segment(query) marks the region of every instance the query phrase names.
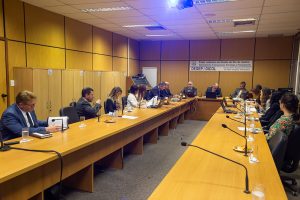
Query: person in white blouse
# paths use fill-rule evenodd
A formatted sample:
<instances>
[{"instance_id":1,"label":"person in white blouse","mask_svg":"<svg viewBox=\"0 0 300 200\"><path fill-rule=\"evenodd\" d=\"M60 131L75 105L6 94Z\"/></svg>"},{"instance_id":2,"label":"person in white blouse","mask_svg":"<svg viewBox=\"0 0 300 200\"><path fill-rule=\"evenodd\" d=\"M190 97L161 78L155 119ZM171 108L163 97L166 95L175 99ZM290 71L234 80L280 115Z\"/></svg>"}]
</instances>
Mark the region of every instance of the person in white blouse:
<instances>
[{"instance_id":1,"label":"person in white blouse","mask_svg":"<svg viewBox=\"0 0 300 200\"><path fill-rule=\"evenodd\" d=\"M127 106L130 107L134 107L132 108L138 107L137 95L138 91L138 87L137 85L133 85L130 87L129 94L127 100Z\"/></svg>"}]
</instances>

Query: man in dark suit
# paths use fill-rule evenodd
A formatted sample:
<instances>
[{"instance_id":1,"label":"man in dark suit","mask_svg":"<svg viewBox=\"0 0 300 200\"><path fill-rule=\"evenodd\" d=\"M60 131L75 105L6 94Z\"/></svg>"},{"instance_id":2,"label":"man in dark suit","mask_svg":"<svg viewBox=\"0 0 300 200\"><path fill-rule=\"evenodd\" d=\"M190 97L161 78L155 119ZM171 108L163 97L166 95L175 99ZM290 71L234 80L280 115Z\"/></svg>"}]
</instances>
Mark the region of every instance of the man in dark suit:
<instances>
[{"instance_id":1,"label":"man in dark suit","mask_svg":"<svg viewBox=\"0 0 300 200\"><path fill-rule=\"evenodd\" d=\"M166 84L163 82L160 83L156 86L151 89L145 96L145 98L147 101L152 99L153 97L157 96L159 96L157 97L162 99L166 97L164 93L165 87L166 89Z\"/></svg>"},{"instance_id":2,"label":"man in dark suit","mask_svg":"<svg viewBox=\"0 0 300 200\"><path fill-rule=\"evenodd\" d=\"M212 86L207 88L206 92L215 92L216 93L216 97L222 97L221 87L220 89L218 83L214 83Z\"/></svg>"},{"instance_id":3,"label":"man in dark suit","mask_svg":"<svg viewBox=\"0 0 300 200\"><path fill-rule=\"evenodd\" d=\"M246 99L248 95L248 91L246 89L246 83L247 82L243 81L240 83L240 87L235 89L235 90L231 95L232 98L239 98Z\"/></svg>"},{"instance_id":4,"label":"man in dark suit","mask_svg":"<svg viewBox=\"0 0 300 200\"><path fill-rule=\"evenodd\" d=\"M1 120L1 127L3 135L3 140L7 140L23 136L22 135L22 128L29 127L29 133L39 132L43 132L47 131L50 132L54 132L59 131L60 128L56 126L48 126L47 121L41 121L37 120L36 113L35 115L34 109L36 102L36 96L32 92L28 91L21 91L16 97L16 103L10 106L6 109L2 115Z\"/></svg>"},{"instance_id":5,"label":"man in dark suit","mask_svg":"<svg viewBox=\"0 0 300 200\"><path fill-rule=\"evenodd\" d=\"M164 97L168 97L169 98L173 96L173 95L170 90L170 83L169 82L165 82L166 86L165 85L165 90L163 91L163 95Z\"/></svg>"},{"instance_id":6,"label":"man in dark suit","mask_svg":"<svg viewBox=\"0 0 300 200\"><path fill-rule=\"evenodd\" d=\"M86 120L87 119L94 118L98 115L97 114L101 108L101 101L99 98L96 102L94 106L95 107L92 107L91 102L93 102L94 96L94 92L92 88L88 87L82 89L82 96L78 101L76 104L76 109L79 116L84 116Z\"/></svg>"},{"instance_id":7,"label":"man in dark suit","mask_svg":"<svg viewBox=\"0 0 300 200\"><path fill-rule=\"evenodd\" d=\"M184 88L181 92L181 94L186 96L189 97L193 97L197 96L197 88L193 87L193 82L189 81L188 84L188 86Z\"/></svg>"}]
</instances>

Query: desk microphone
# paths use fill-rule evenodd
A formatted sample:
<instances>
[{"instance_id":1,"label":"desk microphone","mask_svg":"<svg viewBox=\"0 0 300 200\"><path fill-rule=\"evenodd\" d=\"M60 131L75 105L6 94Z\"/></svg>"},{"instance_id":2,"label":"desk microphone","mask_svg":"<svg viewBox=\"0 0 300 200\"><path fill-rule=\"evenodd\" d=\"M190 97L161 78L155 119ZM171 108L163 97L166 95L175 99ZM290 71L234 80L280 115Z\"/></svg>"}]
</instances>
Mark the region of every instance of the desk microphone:
<instances>
[{"instance_id":1,"label":"desk microphone","mask_svg":"<svg viewBox=\"0 0 300 200\"><path fill-rule=\"evenodd\" d=\"M245 188L244 192L247 194L250 194L249 187L248 171L245 165L242 164L238 162L223 156L218 154L205 149L201 147L195 145L189 144L186 142L181 142L181 145L184 146L188 146L197 148L206 152L214 155L221 158L234 163L238 165L243 167L244 168L246 173L245 180Z\"/></svg>"},{"instance_id":2,"label":"desk microphone","mask_svg":"<svg viewBox=\"0 0 300 200\"><path fill-rule=\"evenodd\" d=\"M231 131L239 136L244 138L245 140L245 145L244 156L248 156L247 140L247 136L244 136L235 131L230 128L225 124L222 124L222 127L227 129Z\"/></svg>"},{"instance_id":3,"label":"desk microphone","mask_svg":"<svg viewBox=\"0 0 300 200\"><path fill-rule=\"evenodd\" d=\"M64 127L63 118L59 118L55 119L52 119L52 122L55 122L57 120L61 121L61 133L64 133Z\"/></svg>"},{"instance_id":4,"label":"desk microphone","mask_svg":"<svg viewBox=\"0 0 300 200\"><path fill-rule=\"evenodd\" d=\"M1 142L0 151L4 151L2 152L10 150L10 147L6 144L4 144L2 134L2 132L0 132L0 138Z\"/></svg>"},{"instance_id":5,"label":"desk microphone","mask_svg":"<svg viewBox=\"0 0 300 200\"><path fill-rule=\"evenodd\" d=\"M244 124L244 122L239 121L232 118L229 117L231 116L226 115L226 119L227 118L234 121Z\"/></svg>"},{"instance_id":6,"label":"desk microphone","mask_svg":"<svg viewBox=\"0 0 300 200\"><path fill-rule=\"evenodd\" d=\"M97 114L96 117L97 115L97 121L100 122L100 118L101 114Z\"/></svg>"}]
</instances>

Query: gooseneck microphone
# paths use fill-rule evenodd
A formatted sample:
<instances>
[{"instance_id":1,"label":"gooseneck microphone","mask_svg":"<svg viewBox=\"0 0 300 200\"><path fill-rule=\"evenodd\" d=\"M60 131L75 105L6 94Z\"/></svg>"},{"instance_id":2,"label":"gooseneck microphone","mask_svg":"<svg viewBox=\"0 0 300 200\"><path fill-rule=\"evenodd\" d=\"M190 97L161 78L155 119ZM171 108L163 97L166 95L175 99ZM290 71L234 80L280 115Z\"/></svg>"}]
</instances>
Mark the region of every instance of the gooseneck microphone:
<instances>
[{"instance_id":1,"label":"gooseneck microphone","mask_svg":"<svg viewBox=\"0 0 300 200\"><path fill-rule=\"evenodd\" d=\"M98 114L97 115L97 121L100 122L100 116L102 115Z\"/></svg>"},{"instance_id":2,"label":"gooseneck microphone","mask_svg":"<svg viewBox=\"0 0 300 200\"><path fill-rule=\"evenodd\" d=\"M230 119L237 122L244 124L244 122L239 121L232 118L229 117L231 116L226 115L226 118Z\"/></svg>"},{"instance_id":3,"label":"gooseneck microphone","mask_svg":"<svg viewBox=\"0 0 300 200\"><path fill-rule=\"evenodd\" d=\"M203 148L202 147L190 144L189 144L186 142L181 142L181 145L184 146L188 146L197 148L206 152L212 154L216 156L224 159L231 162L243 167L244 168L246 173L245 180L245 188L244 192L247 194L250 194L249 186L248 171L245 165L242 164L238 162L223 156L208 150Z\"/></svg>"},{"instance_id":4,"label":"gooseneck microphone","mask_svg":"<svg viewBox=\"0 0 300 200\"><path fill-rule=\"evenodd\" d=\"M57 120L61 121L61 133L65 132L64 131L64 127L63 118L59 118L57 119L52 119L52 122L55 122Z\"/></svg>"},{"instance_id":5,"label":"gooseneck microphone","mask_svg":"<svg viewBox=\"0 0 300 200\"><path fill-rule=\"evenodd\" d=\"M239 136L244 138L245 140L245 145L244 156L248 156L248 148L247 144L248 140L247 142L247 136L244 136L235 131L230 128L225 124L222 124L222 127L227 129L231 131Z\"/></svg>"}]
</instances>

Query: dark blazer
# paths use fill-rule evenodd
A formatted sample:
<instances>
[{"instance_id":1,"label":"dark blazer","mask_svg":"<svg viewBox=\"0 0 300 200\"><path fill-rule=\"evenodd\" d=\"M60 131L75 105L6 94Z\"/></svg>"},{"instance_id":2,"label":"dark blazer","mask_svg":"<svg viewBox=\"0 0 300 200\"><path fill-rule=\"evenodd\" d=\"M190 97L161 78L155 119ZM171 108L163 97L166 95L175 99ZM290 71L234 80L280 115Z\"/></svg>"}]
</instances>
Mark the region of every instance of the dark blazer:
<instances>
[{"instance_id":1,"label":"dark blazer","mask_svg":"<svg viewBox=\"0 0 300 200\"><path fill-rule=\"evenodd\" d=\"M170 90L171 89L166 89L162 91L163 97L169 97L173 96Z\"/></svg>"},{"instance_id":2,"label":"dark blazer","mask_svg":"<svg viewBox=\"0 0 300 200\"><path fill-rule=\"evenodd\" d=\"M90 103L85 99L82 97L81 97L76 104L76 109L79 116L85 116L85 119L88 119L97 117L97 114L101 108L101 105L97 103L96 103L94 107L92 107Z\"/></svg>"},{"instance_id":3,"label":"dark blazer","mask_svg":"<svg viewBox=\"0 0 300 200\"><path fill-rule=\"evenodd\" d=\"M115 112L113 111L117 110L117 105L116 101L114 101L110 98L108 98L105 103L105 109L104 107L105 111L106 114L110 112Z\"/></svg>"},{"instance_id":4,"label":"dark blazer","mask_svg":"<svg viewBox=\"0 0 300 200\"><path fill-rule=\"evenodd\" d=\"M265 121L270 121L270 120L275 113L280 110L280 106L279 103L273 103L263 116L259 119Z\"/></svg>"},{"instance_id":5,"label":"dark blazer","mask_svg":"<svg viewBox=\"0 0 300 200\"><path fill-rule=\"evenodd\" d=\"M158 86L153 87L146 95L145 98L146 100L150 100L155 96L159 96L157 97L162 98L166 97L166 93L165 95L162 89L161 91Z\"/></svg>"},{"instance_id":6,"label":"dark blazer","mask_svg":"<svg viewBox=\"0 0 300 200\"><path fill-rule=\"evenodd\" d=\"M3 140L7 140L19 137L23 136L22 135L22 128L28 127L27 126L27 125L24 117L21 111L17 106L16 104L13 104L6 109L2 115L1 120L1 129L3 136ZM30 114L34 123L34 127L30 127L29 129L29 133L38 132L43 132L45 131L45 127L49 126L48 125L46 121L38 121L35 113L34 111L29 113Z\"/></svg>"},{"instance_id":7,"label":"dark blazer","mask_svg":"<svg viewBox=\"0 0 300 200\"><path fill-rule=\"evenodd\" d=\"M193 87L192 88L188 87L186 87L180 92L183 94L188 97L193 97L197 96L197 88Z\"/></svg>"},{"instance_id":8,"label":"dark blazer","mask_svg":"<svg viewBox=\"0 0 300 200\"><path fill-rule=\"evenodd\" d=\"M222 97L222 95L221 88L217 88L215 92L217 97ZM212 87L208 87L206 91L207 92L212 92Z\"/></svg>"},{"instance_id":9,"label":"dark blazer","mask_svg":"<svg viewBox=\"0 0 300 200\"><path fill-rule=\"evenodd\" d=\"M247 99L248 93L249 92L245 89L237 88L235 90L231 95L231 97L236 98L240 91L241 89L242 91L242 92L240 96L240 98L245 99Z\"/></svg>"}]
</instances>

